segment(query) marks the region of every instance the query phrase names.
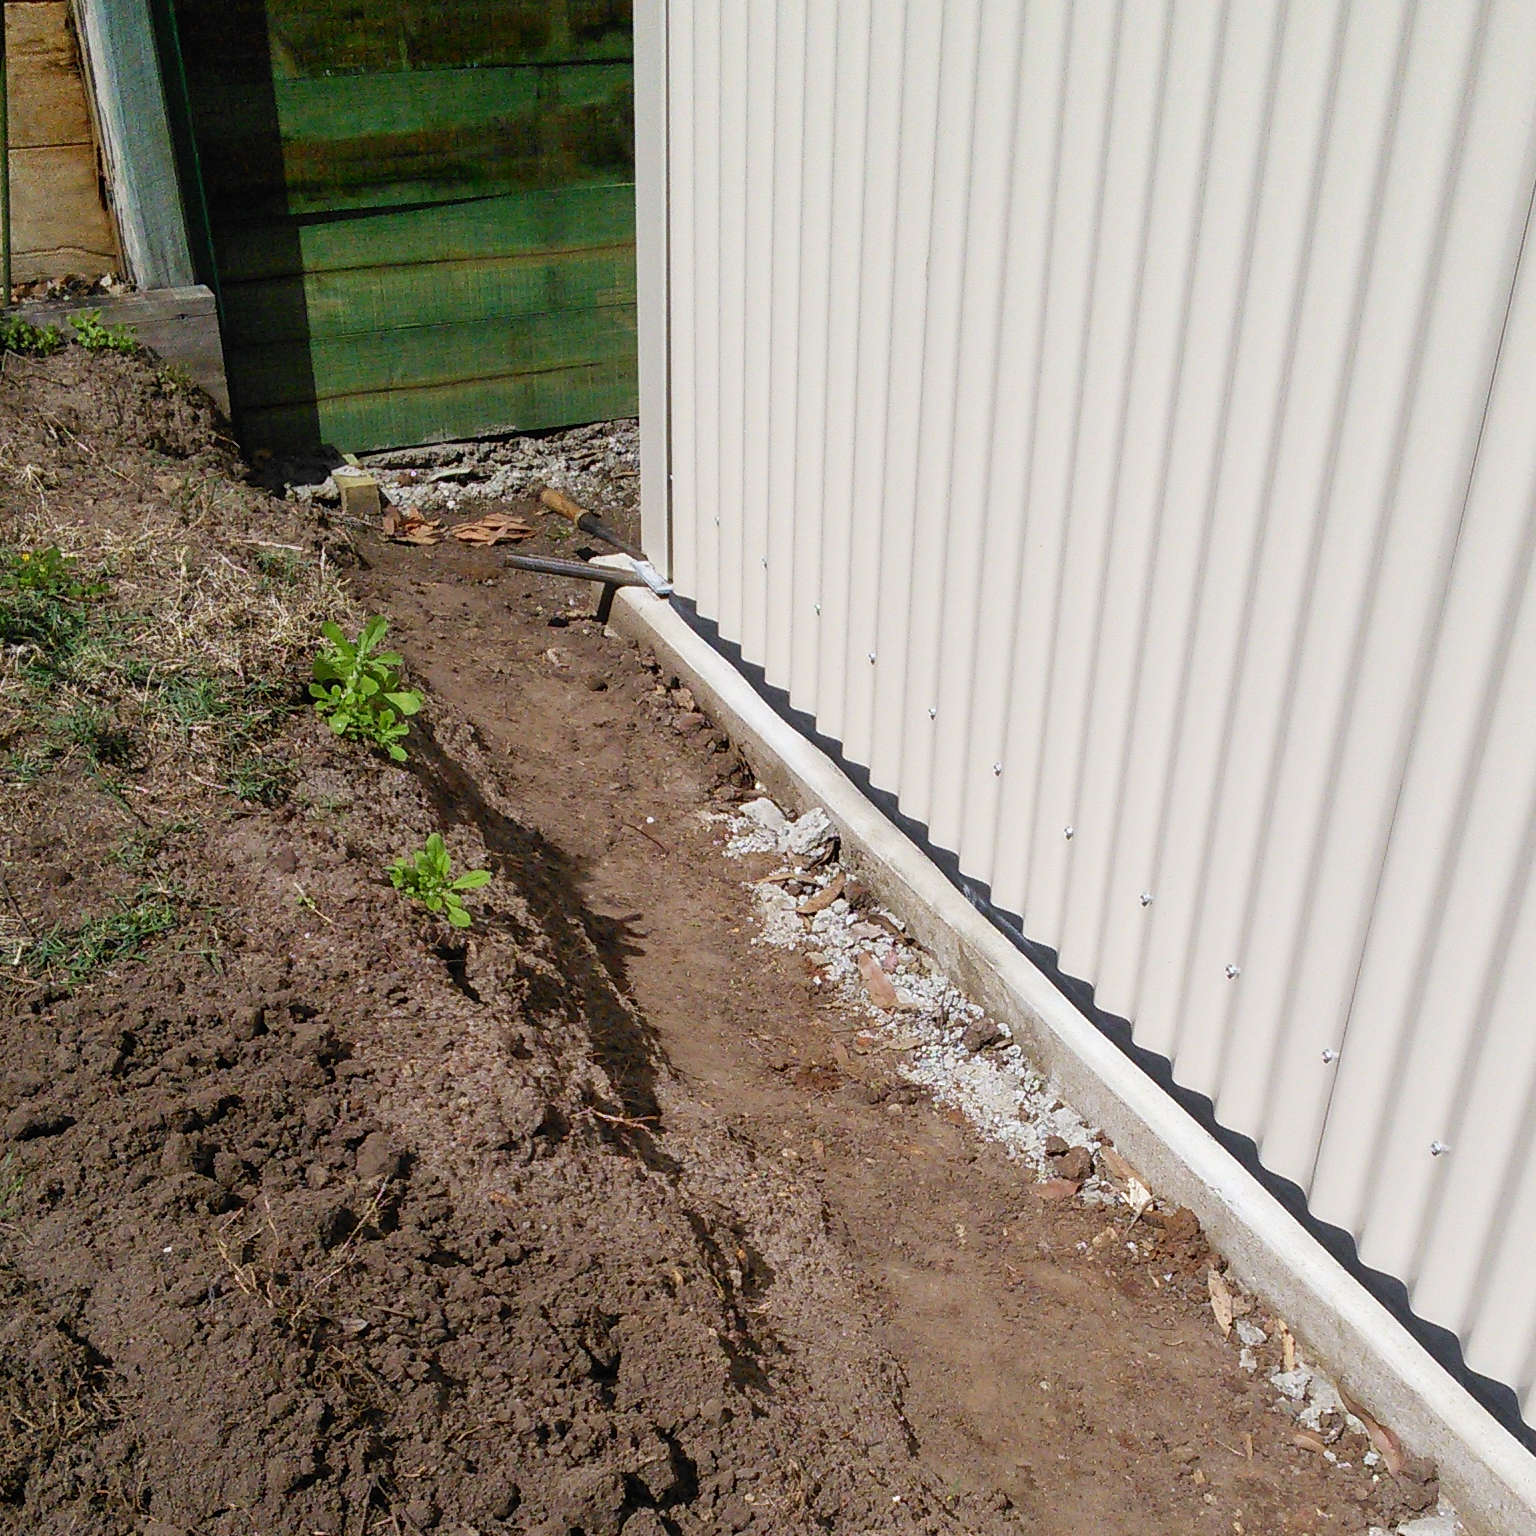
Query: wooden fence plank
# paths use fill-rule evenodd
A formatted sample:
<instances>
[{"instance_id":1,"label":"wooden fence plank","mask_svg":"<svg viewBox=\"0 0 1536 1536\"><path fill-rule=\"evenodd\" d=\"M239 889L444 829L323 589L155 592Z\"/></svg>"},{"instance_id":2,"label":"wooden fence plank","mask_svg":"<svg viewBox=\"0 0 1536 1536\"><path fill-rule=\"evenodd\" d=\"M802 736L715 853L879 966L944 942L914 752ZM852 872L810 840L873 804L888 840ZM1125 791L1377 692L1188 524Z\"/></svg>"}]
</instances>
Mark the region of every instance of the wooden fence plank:
<instances>
[{"instance_id":1,"label":"wooden fence plank","mask_svg":"<svg viewBox=\"0 0 1536 1536\"><path fill-rule=\"evenodd\" d=\"M20 283L72 273L93 277L114 270L117 262L116 240L101 202L94 149L89 144L12 150L11 155L12 215L16 241L13 257L14 280Z\"/></svg>"},{"instance_id":2,"label":"wooden fence plank","mask_svg":"<svg viewBox=\"0 0 1536 1536\"><path fill-rule=\"evenodd\" d=\"M627 0L394 0L383 6L332 0L176 0L194 125L221 287L231 389L239 426L248 441L329 438L351 449L523 426L568 424L635 408L632 77Z\"/></svg>"},{"instance_id":3,"label":"wooden fence plank","mask_svg":"<svg viewBox=\"0 0 1536 1536\"><path fill-rule=\"evenodd\" d=\"M589 185L548 189L420 209L394 209L375 215L301 224L290 222L258 228L231 226L222 232L217 248L219 267L227 284L288 275L297 271L326 272L373 266L465 261L540 253L578 252L633 242L633 187Z\"/></svg>"},{"instance_id":4,"label":"wooden fence plank","mask_svg":"<svg viewBox=\"0 0 1536 1536\"><path fill-rule=\"evenodd\" d=\"M538 253L518 256L310 273L303 275L301 302L293 302L294 277L223 286L227 336L233 346L257 345L280 340L324 339L462 320L492 324L507 317L634 304L636 296L633 244L575 253Z\"/></svg>"},{"instance_id":5,"label":"wooden fence plank","mask_svg":"<svg viewBox=\"0 0 1536 1536\"><path fill-rule=\"evenodd\" d=\"M244 435L251 446L320 441L353 453L405 443L428 442L522 430L538 430L635 413L633 359L615 358L537 375L522 375L337 398L316 408L298 405L250 411L244 419Z\"/></svg>"},{"instance_id":6,"label":"wooden fence plank","mask_svg":"<svg viewBox=\"0 0 1536 1536\"><path fill-rule=\"evenodd\" d=\"M254 88L194 98L209 198L216 217L244 223L280 216L443 201L461 197L588 182L632 183L632 91L629 65L604 64L542 69L441 70L411 74L278 82L271 98Z\"/></svg>"},{"instance_id":7,"label":"wooden fence plank","mask_svg":"<svg viewBox=\"0 0 1536 1536\"><path fill-rule=\"evenodd\" d=\"M263 49L243 49L226 61L225 78L289 79L389 73L444 67L483 67L576 61L628 61L632 54L630 0L439 0L433 5L373 5L332 0L177 0L184 46L190 55L201 56L227 44L232 24L245 39L259 36Z\"/></svg>"},{"instance_id":8,"label":"wooden fence plank","mask_svg":"<svg viewBox=\"0 0 1536 1536\"><path fill-rule=\"evenodd\" d=\"M507 317L494 325L475 319L337 337L243 346L237 397L245 410L306 400L537 374L594 362L618 351L633 355L634 307L606 306L592 309Z\"/></svg>"}]
</instances>

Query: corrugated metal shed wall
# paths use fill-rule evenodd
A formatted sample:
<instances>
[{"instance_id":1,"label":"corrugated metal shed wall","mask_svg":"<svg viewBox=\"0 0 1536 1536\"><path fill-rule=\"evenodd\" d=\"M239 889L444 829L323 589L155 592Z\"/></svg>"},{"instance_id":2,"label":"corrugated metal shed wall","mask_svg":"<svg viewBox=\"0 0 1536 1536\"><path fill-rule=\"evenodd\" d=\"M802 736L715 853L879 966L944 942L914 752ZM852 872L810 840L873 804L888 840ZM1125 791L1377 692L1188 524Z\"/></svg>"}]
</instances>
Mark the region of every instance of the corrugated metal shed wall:
<instances>
[{"instance_id":1,"label":"corrugated metal shed wall","mask_svg":"<svg viewBox=\"0 0 1536 1536\"><path fill-rule=\"evenodd\" d=\"M1536 180L1536 8L1522 0L1066 4L1059 0L667 0L672 573L683 591L979 883L1135 1031L1328 1220L1355 1234L1364 1262L1402 1278L1420 1315L1459 1334L1471 1367L1514 1387L1536 1420L1536 1305L1528 1242L1536 1223L1536 886L1536 583L1536 257L1521 264Z\"/></svg>"}]
</instances>

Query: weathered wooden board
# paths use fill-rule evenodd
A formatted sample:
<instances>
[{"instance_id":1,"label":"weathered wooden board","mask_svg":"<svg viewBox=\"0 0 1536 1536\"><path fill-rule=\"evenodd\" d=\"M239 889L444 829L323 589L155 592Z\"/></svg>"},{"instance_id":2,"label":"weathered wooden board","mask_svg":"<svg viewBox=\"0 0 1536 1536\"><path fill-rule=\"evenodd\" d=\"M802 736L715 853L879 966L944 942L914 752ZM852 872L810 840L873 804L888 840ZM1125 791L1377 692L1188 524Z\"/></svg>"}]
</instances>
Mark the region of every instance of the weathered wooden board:
<instances>
[{"instance_id":1,"label":"weathered wooden board","mask_svg":"<svg viewBox=\"0 0 1536 1536\"><path fill-rule=\"evenodd\" d=\"M279 278L224 288L229 342L241 346L277 341L321 340L419 326L446 325L467 314L486 326L511 317L635 304L634 252L625 246L578 253L547 253L454 262L307 273L302 278L302 304L291 304L293 278Z\"/></svg>"},{"instance_id":2,"label":"weathered wooden board","mask_svg":"<svg viewBox=\"0 0 1536 1536\"><path fill-rule=\"evenodd\" d=\"M516 373L546 374L597 362L624 346L625 337L633 335L634 313L630 305L509 317L489 326L478 318L435 325L406 326L349 336L247 345L243 348L242 403L247 410L282 404L508 377Z\"/></svg>"},{"instance_id":3,"label":"weathered wooden board","mask_svg":"<svg viewBox=\"0 0 1536 1536\"><path fill-rule=\"evenodd\" d=\"M72 273L93 277L114 270L117 259L116 240L101 201L94 150L89 144L12 150L10 157L13 226L16 240L13 256L13 277L19 283Z\"/></svg>"},{"instance_id":4,"label":"weathered wooden board","mask_svg":"<svg viewBox=\"0 0 1536 1536\"><path fill-rule=\"evenodd\" d=\"M204 389L227 415L230 407L216 306L212 292L204 286L193 286L58 299L20 305L19 314L36 324L58 323L61 312L95 311L108 327L127 329L165 361L172 364Z\"/></svg>"},{"instance_id":5,"label":"weathered wooden board","mask_svg":"<svg viewBox=\"0 0 1536 1536\"><path fill-rule=\"evenodd\" d=\"M522 425L550 426L634 411L633 102L628 5L620 0L401 0L369 5L343 0L176 0L195 133L220 282L236 422L250 443L324 440L348 451Z\"/></svg>"},{"instance_id":6,"label":"weathered wooden board","mask_svg":"<svg viewBox=\"0 0 1536 1536\"><path fill-rule=\"evenodd\" d=\"M76 44L70 28L66 0L33 0L29 3L5 5L8 68L10 145L14 149L91 143L93 137Z\"/></svg>"}]
</instances>

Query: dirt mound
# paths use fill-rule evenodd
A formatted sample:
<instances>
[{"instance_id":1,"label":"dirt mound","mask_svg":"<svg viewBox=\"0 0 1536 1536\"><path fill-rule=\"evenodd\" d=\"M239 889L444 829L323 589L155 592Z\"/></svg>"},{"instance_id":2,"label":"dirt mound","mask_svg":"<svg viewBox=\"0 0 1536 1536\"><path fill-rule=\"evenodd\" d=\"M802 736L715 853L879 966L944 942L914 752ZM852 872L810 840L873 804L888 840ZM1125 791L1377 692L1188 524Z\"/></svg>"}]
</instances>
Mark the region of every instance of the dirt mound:
<instances>
[{"instance_id":1,"label":"dirt mound","mask_svg":"<svg viewBox=\"0 0 1536 1536\"><path fill-rule=\"evenodd\" d=\"M4 681L9 968L4 993L4 1366L0 1368L0 1530L178 1532L504 1531L987 1530L992 1515L925 1474L901 1410L901 1382L870 1334L863 1297L818 1199L717 1121L670 1127L661 1106L687 1100L626 994L624 930L584 910L563 857L511 814L475 733L441 703L418 720L408 769L334 740L305 705L298 647L260 649L264 597L311 621L335 535L232 479L214 419L143 360L71 354L38 366L1 404L6 545L62 541L80 574L68 642L12 645ZM381 877L386 863L444 830L457 866L493 870L467 939L417 913ZM272 766L259 792L244 793L230 765L242 746ZM186 665L165 639L185 623ZM186 707L188 677L206 708Z\"/></svg>"}]
</instances>

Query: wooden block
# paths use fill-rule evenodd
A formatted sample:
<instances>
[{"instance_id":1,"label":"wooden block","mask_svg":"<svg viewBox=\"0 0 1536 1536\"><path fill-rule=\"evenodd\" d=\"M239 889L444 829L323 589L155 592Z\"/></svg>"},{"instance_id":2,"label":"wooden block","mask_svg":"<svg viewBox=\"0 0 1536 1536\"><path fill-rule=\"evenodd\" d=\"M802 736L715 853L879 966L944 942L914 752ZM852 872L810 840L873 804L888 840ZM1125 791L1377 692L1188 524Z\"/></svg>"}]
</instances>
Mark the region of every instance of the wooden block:
<instances>
[{"instance_id":1,"label":"wooden block","mask_svg":"<svg viewBox=\"0 0 1536 1536\"><path fill-rule=\"evenodd\" d=\"M375 477L360 469L344 466L333 471L333 478L339 489L341 509L344 514L368 522L376 522L382 514L382 503L379 483Z\"/></svg>"}]
</instances>

